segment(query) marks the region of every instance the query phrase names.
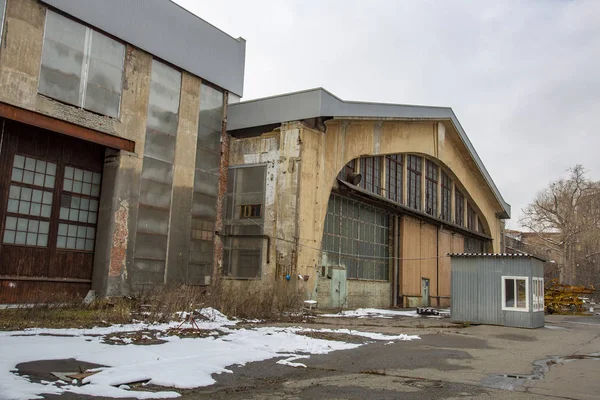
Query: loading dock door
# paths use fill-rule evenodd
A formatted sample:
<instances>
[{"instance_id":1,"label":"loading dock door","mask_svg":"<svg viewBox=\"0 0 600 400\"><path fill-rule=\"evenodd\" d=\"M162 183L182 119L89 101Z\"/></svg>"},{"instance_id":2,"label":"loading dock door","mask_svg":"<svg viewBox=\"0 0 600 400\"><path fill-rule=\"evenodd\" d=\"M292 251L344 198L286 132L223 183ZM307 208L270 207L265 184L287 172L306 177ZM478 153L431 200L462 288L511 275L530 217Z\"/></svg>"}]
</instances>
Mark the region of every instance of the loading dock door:
<instances>
[{"instance_id":1,"label":"loading dock door","mask_svg":"<svg viewBox=\"0 0 600 400\"><path fill-rule=\"evenodd\" d=\"M91 286L91 282L103 162L105 149L101 146L9 120L0 120L0 304L28 303L50 301L60 301L74 295L84 296Z\"/></svg>"}]
</instances>

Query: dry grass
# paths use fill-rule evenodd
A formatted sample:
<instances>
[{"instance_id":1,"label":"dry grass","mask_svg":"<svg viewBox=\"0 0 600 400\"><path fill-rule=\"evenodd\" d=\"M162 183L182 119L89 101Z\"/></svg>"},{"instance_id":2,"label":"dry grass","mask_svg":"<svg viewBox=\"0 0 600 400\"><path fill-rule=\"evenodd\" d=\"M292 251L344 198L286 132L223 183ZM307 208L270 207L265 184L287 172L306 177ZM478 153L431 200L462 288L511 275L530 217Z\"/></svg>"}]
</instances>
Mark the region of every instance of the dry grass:
<instances>
[{"instance_id":1,"label":"dry grass","mask_svg":"<svg viewBox=\"0 0 600 400\"><path fill-rule=\"evenodd\" d=\"M287 319L287 314L299 311L303 300L303 294L289 285L282 284L266 285L259 282L238 282L230 281L213 288L197 287L185 286L157 288L139 292L136 296L129 298L116 298L99 300L85 306L80 299L57 303L38 304L31 306L0 310L0 330L20 330L34 327L57 328L90 328L96 326L130 323L134 320L141 320L149 322L168 322L177 318L175 313L181 311L190 311L205 307L212 307L231 317L243 319L256 319L272 321Z\"/></svg>"}]
</instances>

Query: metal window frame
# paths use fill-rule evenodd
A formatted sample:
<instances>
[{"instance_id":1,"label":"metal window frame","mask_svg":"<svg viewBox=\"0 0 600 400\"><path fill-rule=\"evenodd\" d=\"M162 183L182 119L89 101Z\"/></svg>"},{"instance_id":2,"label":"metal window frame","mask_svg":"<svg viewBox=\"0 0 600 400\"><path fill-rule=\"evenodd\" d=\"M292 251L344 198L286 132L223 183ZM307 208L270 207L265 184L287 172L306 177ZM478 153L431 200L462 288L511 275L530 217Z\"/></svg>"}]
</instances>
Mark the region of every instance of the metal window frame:
<instances>
[{"instance_id":1,"label":"metal window frame","mask_svg":"<svg viewBox=\"0 0 600 400\"><path fill-rule=\"evenodd\" d=\"M121 111L125 77L126 44L110 36L76 20L60 12L55 11L47 7L44 22L44 30L42 46L42 56L43 54L43 49L46 43L46 31L49 12L70 20L85 28L85 33L82 64L81 69L81 73L79 87L78 104L63 102L69 104L92 113L102 115L109 118L117 119L121 119ZM102 35L120 44L123 48L123 68L121 76L121 89L118 106L117 115L114 117L90 110L85 107L85 103L88 81L88 74L90 65L92 44L94 34ZM42 79L38 79L38 85L37 92L43 96L45 95L39 92L39 87ZM38 78L41 74L42 65L40 61L40 70L38 73ZM2 33L0 29L0 43L1 43ZM0 21L0 28L2 27L2 21ZM61 100L52 98L52 99L62 102Z\"/></svg>"},{"instance_id":2,"label":"metal window frame","mask_svg":"<svg viewBox=\"0 0 600 400\"><path fill-rule=\"evenodd\" d=\"M436 216L438 215L437 204L437 188L439 181L438 165L434 162L426 158L425 168L426 166L425 177L426 184L425 191L425 209L424 211L428 214ZM428 210L431 205L431 212Z\"/></svg>"},{"instance_id":3,"label":"metal window frame","mask_svg":"<svg viewBox=\"0 0 600 400\"><path fill-rule=\"evenodd\" d=\"M455 191L455 224L459 225L460 226L465 226L464 215L464 200L465 198L461 191L456 188Z\"/></svg>"},{"instance_id":4,"label":"metal window frame","mask_svg":"<svg viewBox=\"0 0 600 400\"><path fill-rule=\"evenodd\" d=\"M0 50L2 47L3 32L5 16L6 14L7 0L0 0Z\"/></svg>"},{"instance_id":5,"label":"metal window frame","mask_svg":"<svg viewBox=\"0 0 600 400\"><path fill-rule=\"evenodd\" d=\"M330 196L326 213L321 248L324 253L329 254L341 264L342 258L350 259L356 263L354 272L346 264L347 279L352 280L374 281L379 282L390 282L389 269L389 259L392 248L389 240L391 233L389 214L384 210L348 197L333 193ZM352 249L356 251L356 256L341 252L344 240L350 240ZM373 278L367 278L362 275L365 267L364 263L372 263L373 273ZM329 248L325 245L327 236L335 239L337 249ZM339 226L336 233L335 229L329 232L327 228L335 220L335 216L339 217ZM379 237L378 229L383 229L384 237L387 233L387 240L379 241L375 238ZM349 235L345 235L343 228L345 220L350 222ZM381 225L377 220L386 214L387 225ZM344 202L352 206L352 210L346 213L343 209ZM360 210L371 210L375 215L366 216ZM361 254L365 249L371 247L371 255ZM384 252L384 257L377 257L379 252ZM385 279L377 279L381 276L385 276ZM333 200L334 206L329 207ZM352 275L355 271L356 276Z\"/></svg>"},{"instance_id":6,"label":"metal window frame","mask_svg":"<svg viewBox=\"0 0 600 400\"><path fill-rule=\"evenodd\" d=\"M264 176L263 180L265 185L262 193L263 195L263 210L261 210L261 218L242 218L239 220L249 220L254 221L258 220L262 221L262 233L255 236L254 239L265 239L260 249L260 260L256 277L241 277L230 275L230 264L226 265L223 265L223 279L232 280L261 280L262 278L265 249L266 244L267 265L269 263L270 239L264 232L265 213L266 203L266 188L268 173L268 163L257 163L255 164L247 164L243 165L229 166L227 173L234 171L233 193L226 192L226 201L229 201L229 195L235 196L235 192L237 177L237 170L247 168L262 167L264 170ZM227 248L223 242L223 252L229 251L229 261L231 264L231 254L232 248ZM226 226L228 221L233 221L237 219L232 216L231 220L227 219L226 213L224 216L223 223L224 227ZM235 239L236 235L229 235L223 234L221 235L225 240L226 238ZM237 235L238 239L243 237L250 238L250 236L241 235ZM228 205L224 205L224 210L228 210ZM236 204L233 204L233 208L240 206Z\"/></svg>"},{"instance_id":7,"label":"metal window frame","mask_svg":"<svg viewBox=\"0 0 600 400\"><path fill-rule=\"evenodd\" d=\"M536 277L532 277L532 286L533 312L543 312L545 309L545 295L544 278ZM538 292L536 297L536 287Z\"/></svg>"},{"instance_id":8,"label":"metal window frame","mask_svg":"<svg viewBox=\"0 0 600 400\"><path fill-rule=\"evenodd\" d=\"M423 190L422 185L422 157L416 155L408 154L406 158L408 179L407 186L407 205L411 208L418 210L422 210L421 195Z\"/></svg>"},{"instance_id":9,"label":"metal window frame","mask_svg":"<svg viewBox=\"0 0 600 400\"><path fill-rule=\"evenodd\" d=\"M395 154L385 156L386 163L386 197L401 204L403 203L403 161L404 159L402 154ZM394 179L392 179L392 171L394 171ZM394 190L391 190L393 186Z\"/></svg>"},{"instance_id":10,"label":"metal window frame","mask_svg":"<svg viewBox=\"0 0 600 400\"><path fill-rule=\"evenodd\" d=\"M449 175L441 168L441 184L440 182L441 190L441 206L440 215L442 220L451 221L451 209L452 201L451 203L452 187L452 181Z\"/></svg>"},{"instance_id":11,"label":"metal window frame","mask_svg":"<svg viewBox=\"0 0 600 400\"><path fill-rule=\"evenodd\" d=\"M525 276L502 276L501 282L502 304L502 310L505 311L526 312L530 312L530 292L529 277ZM525 292L526 304L525 308L515 306L511 307L506 306L505 280L514 280L515 298L515 305L518 301L517 299L518 295L517 284L517 280L525 280Z\"/></svg>"}]
</instances>

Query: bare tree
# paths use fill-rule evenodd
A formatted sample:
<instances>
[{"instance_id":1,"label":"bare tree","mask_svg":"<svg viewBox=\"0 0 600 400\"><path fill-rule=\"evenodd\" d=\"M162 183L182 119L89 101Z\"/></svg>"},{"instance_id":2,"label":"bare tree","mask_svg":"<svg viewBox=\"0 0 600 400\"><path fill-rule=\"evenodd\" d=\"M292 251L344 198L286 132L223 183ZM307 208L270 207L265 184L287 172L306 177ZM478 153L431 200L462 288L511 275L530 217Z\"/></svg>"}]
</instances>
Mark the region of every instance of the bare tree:
<instances>
[{"instance_id":1,"label":"bare tree","mask_svg":"<svg viewBox=\"0 0 600 400\"><path fill-rule=\"evenodd\" d=\"M594 253L600 250L600 233L598 229L600 220L600 191L598 183L592 182L586 178L584 169L580 164L569 169L570 174L567 179L560 179L551 183L549 187L539 192L533 202L524 209L520 223L525 227L538 234L539 238L551 246L560 250L561 258L559 265L560 280L565 283L574 284L577 280L577 267L584 258L582 252Z\"/></svg>"}]
</instances>

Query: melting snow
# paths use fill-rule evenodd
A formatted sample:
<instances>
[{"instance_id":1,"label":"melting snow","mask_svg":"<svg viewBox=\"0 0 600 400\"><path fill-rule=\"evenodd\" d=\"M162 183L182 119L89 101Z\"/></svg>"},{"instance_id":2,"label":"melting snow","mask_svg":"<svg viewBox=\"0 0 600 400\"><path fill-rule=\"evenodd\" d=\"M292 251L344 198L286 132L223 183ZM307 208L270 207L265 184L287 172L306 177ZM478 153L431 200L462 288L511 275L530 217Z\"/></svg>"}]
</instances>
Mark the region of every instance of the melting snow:
<instances>
[{"instance_id":1,"label":"melting snow","mask_svg":"<svg viewBox=\"0 0 600 400\"><path fill-rule=\"evenodd\" d=\"M149 346L130 344L115 346L103 342L104 335L150 329L165 331L177 326L176 322L168 324L131 324L89 329L33 329L16 332L0 332L0 399L40 398L39 394L60 394L66 391L78 394L110 397L165 398L179 397L178 393L171 391L150 392L127 390L127 383L144 381L161 386L186 389L210 385L215 382L211 375L215 373L231 373L228 366L283 357L278 363L295 367L306 367L295 360L309 358L311 354L325 354L337 350L351 349L361 346L356 344L318 339L296 334L305 331L310 331L349 334L377 340L418 340L418 336L398 335L394 336L343 329L334 330L328 329L281 328L265 327L253 329L231 329L226 326L236 324L215 309L204 309L199 312L210 321L197 321L199 328L227 333L223 337L183 338L176 336L161 336L165 343ZM30 361L69 358L109 366L83 380L84 386L69 384L61 386L49 382L35 383L12 372L17 364Z\"/></svg>"},{"instance_id":2,"label":"melting snow","mask_svg":"<svg viewBox=\"0 0 600 400\"><path fill-rule=\"evenodd\" d=\"M406 316L417 317L419 316L416 311L410 311L390 310L382 309L364 308L360 308L355 310L344 310L336 314L324 314L319 316L324 317L349 317L368 318L372 317L381 318L391 318L395 316Z\"/></svg>"}]
</instances>

